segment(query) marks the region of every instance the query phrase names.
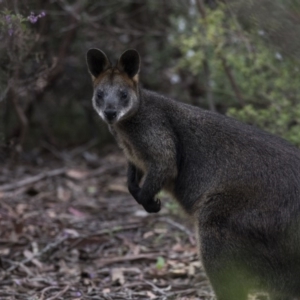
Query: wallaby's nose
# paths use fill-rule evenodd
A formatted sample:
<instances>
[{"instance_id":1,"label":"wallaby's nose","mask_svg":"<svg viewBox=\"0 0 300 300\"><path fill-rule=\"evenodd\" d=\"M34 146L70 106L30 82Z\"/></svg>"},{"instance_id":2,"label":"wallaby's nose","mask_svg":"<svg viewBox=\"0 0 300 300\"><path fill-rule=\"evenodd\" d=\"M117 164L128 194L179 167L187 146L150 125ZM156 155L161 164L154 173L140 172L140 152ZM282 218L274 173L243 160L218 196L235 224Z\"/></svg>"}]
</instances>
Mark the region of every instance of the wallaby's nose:
<instances>
[{"instance_id":1,"label":"wallaby's nose","mask_svg":"<svg viewBox=\"0 0 300 300\"><path fill-rule=\"evenodd\" d=\"M117 113L116 110L110 109L108 109L104 111L104 113L108 121L111 121L116 118Z\"/></svg>"}]
</instances>

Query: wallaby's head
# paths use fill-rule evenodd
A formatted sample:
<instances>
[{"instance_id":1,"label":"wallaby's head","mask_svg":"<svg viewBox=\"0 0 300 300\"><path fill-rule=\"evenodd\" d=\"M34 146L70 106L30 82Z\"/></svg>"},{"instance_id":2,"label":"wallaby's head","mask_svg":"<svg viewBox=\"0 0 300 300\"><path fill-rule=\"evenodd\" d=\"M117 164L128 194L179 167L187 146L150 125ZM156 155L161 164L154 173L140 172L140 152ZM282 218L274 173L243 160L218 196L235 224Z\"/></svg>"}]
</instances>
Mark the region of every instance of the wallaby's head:
<instances>
[{"instance_id":1,"label":"wallaby's head","mask_svg":"<svg viewBox=\"0 0 300 300\"><path fill-rule=\"evenodd\" d=\"M136 113L139 107L138 88L138 75L140 67L140 56L136 50L127 50L121 55L116 65L114 67L105 54L105 53L98 49L90 49L87 53L87 63L89 71L91 74L94 85L94 91L92 101L95 109L103 120L109 124L113 124L130 117Z\"/></svg>"}]
</instances>

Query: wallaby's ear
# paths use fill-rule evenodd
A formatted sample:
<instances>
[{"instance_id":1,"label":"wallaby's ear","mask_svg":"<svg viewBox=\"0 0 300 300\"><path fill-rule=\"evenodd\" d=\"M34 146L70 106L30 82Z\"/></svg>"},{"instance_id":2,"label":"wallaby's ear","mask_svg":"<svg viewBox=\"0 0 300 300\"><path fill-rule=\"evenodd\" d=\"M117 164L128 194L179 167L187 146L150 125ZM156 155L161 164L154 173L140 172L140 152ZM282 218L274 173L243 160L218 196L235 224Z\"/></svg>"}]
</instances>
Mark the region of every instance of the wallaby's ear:
<instances>
[{"instance_id":1,"label":"wallaby's ear","mask_svg":"<svg viewBox=\"0 0 300 300\"><path fill-rule=\"evenodd\" d=\"M87 62L88 68L91 74L94 78L96 78L104 71L110 67L111 67L111 63L104 52L98 49L89 49L87 53Z\"/></svg>"},{"instance_id":2,"label":"wallaby's ear","mask_svg":"<svg viewBox=\"0 0 300 300\"><path fill-rule=\"evenodd\" d=\"M118 69L125 72L130 78L132 78L138 74L140 69L140 57L139 53L135 50L134 49L130 49L130 50L125 51L120 57L117 65Z\"/></svg>"}]
</instances>

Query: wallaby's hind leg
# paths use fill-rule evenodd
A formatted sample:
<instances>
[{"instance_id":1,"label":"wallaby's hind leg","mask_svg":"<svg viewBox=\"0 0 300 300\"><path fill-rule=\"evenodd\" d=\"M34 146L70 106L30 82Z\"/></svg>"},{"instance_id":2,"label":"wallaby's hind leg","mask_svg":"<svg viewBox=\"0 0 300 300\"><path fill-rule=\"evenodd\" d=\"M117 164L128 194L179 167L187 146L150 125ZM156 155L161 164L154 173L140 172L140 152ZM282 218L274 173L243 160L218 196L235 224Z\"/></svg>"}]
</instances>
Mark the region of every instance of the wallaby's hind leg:
<instances>
[{"instance_id":1,"label":"wallaby's hind leg","mask_svg":"<svg viewBox=\"0 0 300 300\"><path fill-rule=\"evenodd\" d=\"M206 270L208 276L211 284L218 300L247 300L248 298L248 290L243 287L242 283L237 280L233 277L232 278L232 274L228 275L220 273L216 274Z\"/></svg>"},{"instance_id":2,"label":"wallaby's hind leg","mask_svg":"<svg viewBox=\"0 0 300 300\"><path fill-rule=\"evenodd\" d=\"M213 255L202 253L202 261L205 268L206 273L209 279L218 300L247 300L249 290L246 284L243 280L245 279L243 272L235 266L230 264L231 257L227 256L225 261L223 257L223 259ZM215 252L216 248L211 250L211 252ZM217 250L215 253L220 251ZM222 255L220 252L220 256Z\"/></svg>"},{"instance_id":3,"label":"wallaby's hind leg","mask_svg":"<svg viewBox=\"0 0 300 300\"><path fill-rule=\"evenodd\" d=\"M245 270L236 262L236 255L232 255L231 248L229 249L226 241L223 234L221 236L216 228L205 228L204 226L199 226L199 243L201 259L207 275L218 300L248 300L249 286Z\"/></svg>"}]
</instances>

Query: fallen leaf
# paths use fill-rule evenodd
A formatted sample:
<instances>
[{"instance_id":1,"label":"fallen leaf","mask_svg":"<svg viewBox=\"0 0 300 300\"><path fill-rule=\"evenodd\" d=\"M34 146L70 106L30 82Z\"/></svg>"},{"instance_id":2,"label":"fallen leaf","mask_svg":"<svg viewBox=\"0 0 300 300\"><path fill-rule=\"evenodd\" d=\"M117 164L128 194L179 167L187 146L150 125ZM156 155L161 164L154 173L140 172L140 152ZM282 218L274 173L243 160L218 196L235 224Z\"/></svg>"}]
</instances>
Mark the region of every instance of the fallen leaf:
<instances>
[{"instance_id":1,"label":"fallen leaf","mask_svg":"<svg viewBox=\"0 0 300 300\"><path fill-rule=\"evenodd\" d=\"M195 266L194 266L190 264L188 267L188 275L190 276L194 276L196 272L196 270Z\"/></svg>"},{"instance_id":2,"label":"fallen leaf","mask_svg":"<svg viewBox=\"0 0 300 300\"><path fill-rule=\"evenodd\" d=\"M32 259L31 261L33 261L31 262L37 266L39 270L42 270L43 269L43 265L40 261L36 259Z\"/></svg>"},{"instance_id":3,"label":"fallen leaf","mask_svg":"<svg viewBox=\"0 0 300 300\"><path fill-rule=\"evenodd\" d=\"M187 270L185 269L172 269L174 270L170 270L170 273L175 276L185 276L187 274Z\"/></svg>"},{"instance_id":4,"label":"fallen leaf","mask_svg":"<svg viewBox=\"0 0 300 300\"><path fill-rule=\"evenodd\" d=\"M66 189L61 186L60 185L57 189L57 198L62 201L65 202L69 201L71 197L71 191Z\"/></svg>"},{"instance_id":5,"label":"fallen leaf","mask_svg":"<svg viewBox=\"0 0 300 300\"><path fill-rule=\"evenodd\" d=\"M157 258L156 267L159 271L160 270L165 266L165 261L163 257L159 257Z\"/></svg>"},{"instance_id":6,"label":"fallen leaf","mask_svg":"<svg viewBox=\"0 0 300 300\"><path fill-rule=\"evenodd\" d=\"M88 174L88 172L76 169L71 169L66 172L67 177L78 180L86 178Z\"/></svg>"},{"instance_id":7,"label":"fallen leaf","mask_svg":"<svg viewBox=\"0 0 300 300\"><path fill-rule=\"evenodd\" d=\"M149 231L145 233L144 232L143 238L146 239L154 235L154 232L153 231Z\"/></svg>"},{"instance_id":8,"label":"fallen leaf","mask_svg":"<svg viewBox=\"0 0 300 300\"><path fill-rule=\"evenodd\" d=\"M202 263L198 260L196 261L194 261L190 263L192 265L197 268L202 268Z\"/></svg>"},{"instance_id":9,"label":"fallen leaf","mask_svg":"<svg viewBox=\"0 0 300 300\"><path fill-rule=\"evenodd\" d=\"M178 243L176 244L172 247L172 250L175 252L183 252L184 250L184 249L180 243Z\"/></svg>"},{"instance_id":10,"label":"fallen leaf","mask_svg":"<svg viewBox=\"0 0 300 300\"><path fill-rule=\"evenodd\" d=\"M27 204L21 203L16 206L16 210L19 215L22 215L27 208Z\"/></svg>"},{"instance_id":11,"label":"fallen leaf","mask_svg":"<svg viewBox=\"0 0 300 300\"><path fill-rule=\"evenodd\" d=\"M69 207L68 210L71 214L77 217L86 217L86 214L72 207Z\"/></svg>"},{"instance_id":12,"label":"fallen leaf","mask_svg":"<svg viewBox=\"0 0 300 300\"><path fill-rule=\"evenodd\" d=\"M97 187L93 186L89 186L87 189L87 192L91 195L95 195L97 192Z\"/></svg>"},{"instance_id":13,"label":"fallen leaf","mask_svg":"<svg viewBox=\"0 0 300 300\"><path fill-rule=\"evenodd\" d=\"M134 216L139 217L147 217L149 214L144 210L137 210L134 212Z\"/></svg>"},{"instance_id":14,"label":"fallen leaf","mask_svg":"<svg viewBox=\"0 0 300 300\"><path fill-rule=\"evenodd\" d=\"M56 218L57 216L55 211L53 210L48 210L47 213L50 218Z\"/></svg>"},{"instance_id":15,"label":"fallen leaf","mask_svg":"<svg viewBox=\"0 0 300 300\"><path fill-rule=\"evenodd\" d=\"M128 193L128 190L126 186L119 184L110 184L108 187L108 191L117 192Z\"/></svg>"},{"instance_id":16,"label":"fallen leaf","mask_svg":"<svg viewBox=\"0 0 300 300\"><path fill-rule=\"evenodd\" d=\"M3 248L5 249L0 249L0 255L8 255L10 253L10 249L8 248Z\"/></svg>"},{"instance_id":17,"label":"fallen leaf","mask_svg":"<svg viewBox=\"0 0 300 300\"><path fill-rule=\"evenodd\" d=\"M120 268L113 268L111 271L111 277L112 281L114 284L123 285L125 282L124 273L123 275L123 270Z\"/></svg>"},{"instance_id":18,"label":"fallen leaf","mask_svg":"<svg viewBox=\"0 0 300 300\"><path fill-rule=\"evenodd\" d=\"M59 273L63 274L68 275L74 276L80 274L80 270L78 265L76 264L75 263L73 268L68 266L65 261L61 260L60 260L58 264L59 266Z\"/></svg>"},{"instance_id":19,"label":"fallen leaf","mask_svg":"<svg viewBox=\"0 0 300 300\"><path fill-rule=\"evenodd\" d=\"M152 291L147 291L147 293L146 293L150 300L151 299L155 299L158 297L151 292Z\"/></svg>"},{"instance_id":20,"label":"fallen leaf","mask_svg":"<svg viewBox=\"0 0 300 300\"><path fill-rule=\"evenodd\" d=\"M64 231L65 234L69 235L73 238L75 238L79 237L79 234L76 230L72 229L65 228Z\"/></svg>"},{"instance_id":21,"label":"fallen leaf","mask_svg":"<svg viewBox=\"0 0 300 300\"><path fill-rule=\"evenodd\" d=\"M154 231L155 233L160 234L166 234L167 233L167 229L165 228L155 228Z\"/></svg>"},{"instance_id":22,"label":"fallen leaf","mask_svg":"<svg viewBox=\"0 0 300 300\"><path fill-rule=\"evenodd\" d=\"M31 259L34 255L32 252L26 249L23 251L23 255L28 259Z\"/></svg>"}]
</instances>

